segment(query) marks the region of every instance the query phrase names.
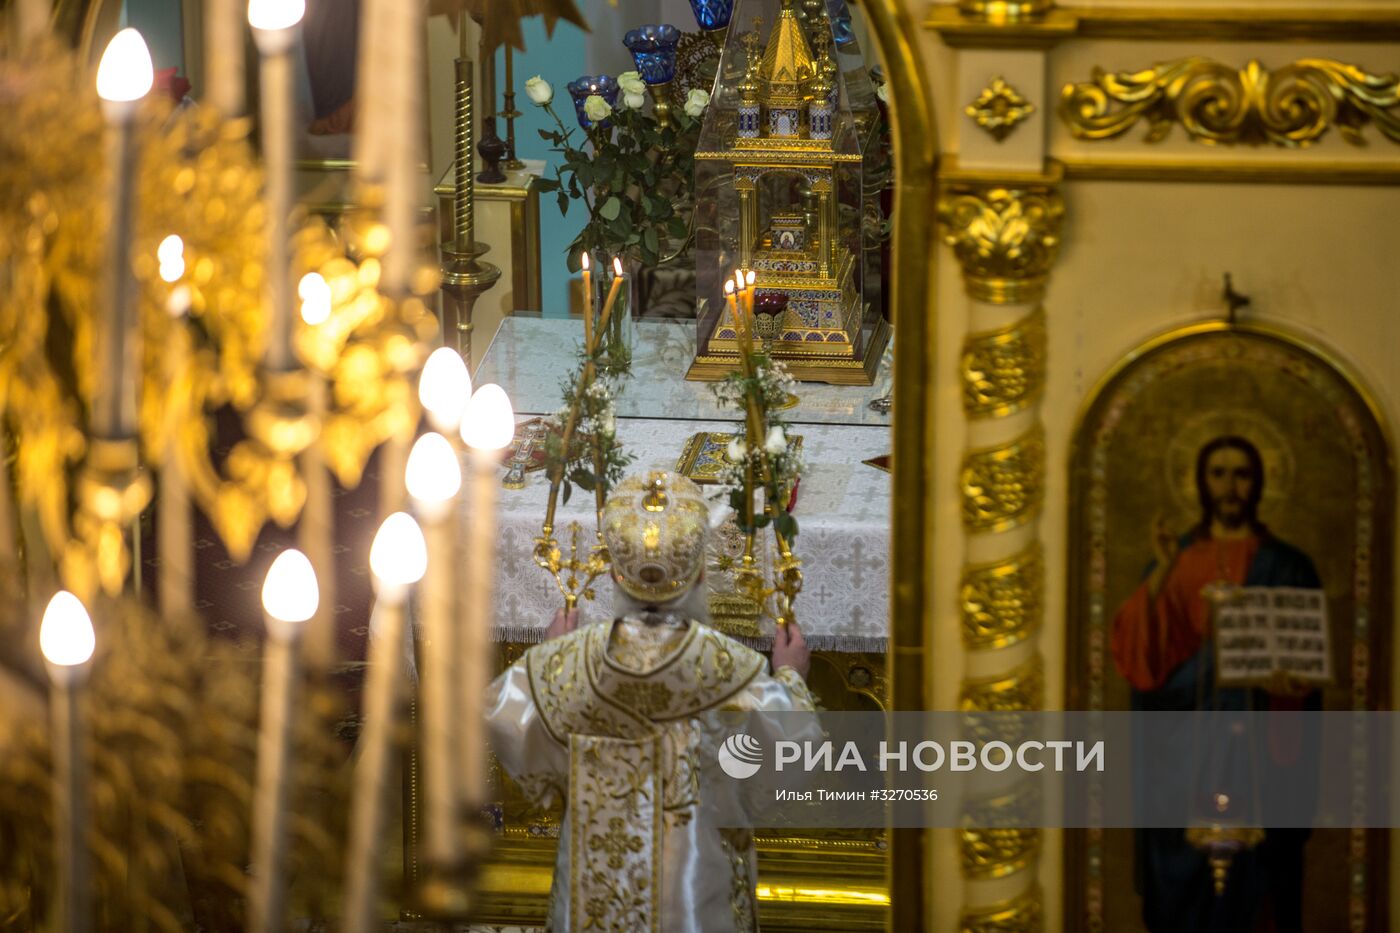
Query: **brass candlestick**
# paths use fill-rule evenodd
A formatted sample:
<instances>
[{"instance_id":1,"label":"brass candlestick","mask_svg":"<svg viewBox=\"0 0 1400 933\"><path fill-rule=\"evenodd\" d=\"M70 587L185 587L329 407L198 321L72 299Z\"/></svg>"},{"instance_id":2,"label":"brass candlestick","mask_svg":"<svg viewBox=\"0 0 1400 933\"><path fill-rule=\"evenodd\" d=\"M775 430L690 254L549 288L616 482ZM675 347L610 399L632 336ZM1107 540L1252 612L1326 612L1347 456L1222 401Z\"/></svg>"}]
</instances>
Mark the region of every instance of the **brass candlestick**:
<instances>
[{"instance_id":1,"label":"brass candlestick","mask_svg":"<svg viewBox=\"0 0 1400 933\"><path fill-rule=\"evenodd\" d=\"M473 93L472 62L464 57L456 60L455 169L454 220L452 241L443 245L443 322L444 340L450 346L455 334L455 348L470 365L472 354L472 315L476 301L500 279L500 268L479 259L487 249L476 243L474 235L474 181L472 171L473 136Z\"/></svg>"},{"instance_id":2,"label":"brass candlestick","mask_svg":"<svg viewBox=\"0 0 1400 933\"><path fill-rule=\"evenodd\" d=\"M521 114L514 106L515 93L513 79L513 49L509 44L504 49L505 69L505 88L504 97L505 109L499 113L505 118L507 130L504 167L512 171L524 168L526 164L518 158L514 122Z\"/></svg>"}]
</instances>

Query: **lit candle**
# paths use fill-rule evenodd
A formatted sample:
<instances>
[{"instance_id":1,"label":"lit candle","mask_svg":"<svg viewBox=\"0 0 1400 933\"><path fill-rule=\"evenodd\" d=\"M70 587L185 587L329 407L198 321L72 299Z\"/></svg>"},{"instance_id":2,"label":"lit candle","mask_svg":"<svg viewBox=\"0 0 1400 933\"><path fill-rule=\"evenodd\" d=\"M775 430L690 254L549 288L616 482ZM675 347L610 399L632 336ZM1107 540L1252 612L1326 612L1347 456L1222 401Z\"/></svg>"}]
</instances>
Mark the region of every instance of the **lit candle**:
<instances>
[{"instance_id":1,"label":"lit candle","mask_svg":"<svg viewBox=\"0 0 1400 933\"><path fill-rule=\"evenodd\" d=\"M265 621L269 635L265 643L252 833L252 876L250 885L248 928L255 933L273 933L281 928L284 912L285 880L282 869L286 832L286 805L289 779L288 764L292 714L297 671L296 650L303 624L315 615L320 600L316 577L308 557L294 548L280 553L267 573L262 593Z\"/></svg>"},{"instance_id":2,"label":"lit candle","mask_svg":"<svg viewBox=\"0 0 1400 933\"><path fill-rule=\"evenodd\" d=\"M446 434L454 434L458 431L463 413L471 395L471 379L465 363L457 351L448 347L440 347L429 356L420 375L419 399L434 430Z\"/></svg>"},{"instance_id":3,"label":"lit candle","mask_svg":"<svg viewBox=\"0 0 1400 933\"><path fill-rule=\"evenodd\" d=\"M242 116L245 107L244 96L245 73L244 50L244 18L239 9L239 0L208 0L204 12L205 89L204 100L226 117Z\"/></svg>"},{"instance_id":4,"label":"lit candle","mask_svg":"<svg viewBox=\"0 0 1400 933\"><path fill-rule=\"evenodd\" d=\"M107 233L103 290L105 312L99 314L96 347L99 361L92 420L95 435L103 437L127 437L135 432L137 412L137 342L139 323L136 319L135 286L130 257L132 186L136 158L131 127L139 104L153 86L153 65L146 44L138 31L127 27L114 36L103 55L97 74L97 89L109 129L109 160L112 167L110 195L111 215Z\"/></svg>"},{"instance_id":5,"label":"lit candle","mask_svg":"<svg viewBox=\"0 0 1400 933\"><path fill-rule=\"evenodd\" d=\"M71 933L91 929L90 891L88 885L88 855L86 841L86 763L82 750L83 737L78 707L79 692L89 673L89 662L95 647L95 634L88 613L79 599L68 591L60 591L49 601L40 627L40 645L50 677L55 787L53 796L60 899L60 921L56 928Z\"/></svg>"},{"instance_id":6,"label":"lit candle","mask_svg":"<svg viewBox=\"0 0 1400 933\"><path fill-rule=\"evenodd\" d=\"M266 177L267 243L267 276L271 320L266 357L267 365L276 372L292 369L292 291L289 244L290 220L294 202L293 181L294 142L293 133L294 67L292 54L305 8L304 0L249 0L248 17L260 55L260 89L262 113L262 134Z\"/></svg>"},{"instance_id":7,"label":"lit candle","mask_svg":"<svg viewBox=\"0 0 1400 933\"><path fill-rule=\"evenodd\" d=\"M591 276L590 260L587 250L581 254L582 279L583 285L585 350L591 354L593 350L593 294Z\"/></svg>"},{"instance_id":8,"label":"lit candle","mask_svg":"<svg viewBox=\"0 0 1400 933\"><path fill-rule=\"evenodd\" d=\"M745 295L744 306L748 339L749 339L751 347L755 337L754 320L754 310L756 294L755 279L755 274L753 270L747 270L745 277Z\"/></svg>"},{"instance_id":9,"label":"lit candle","mask_svg":"<svg viewBox=\"0 0 1400 933\"><path fill-rule=\"evenodd\" d=\"M343 917L342 933L367 933L381 927L378 910L380 847L394 738L400 725L404 661L404 605L409 589L424 576L428 558L424 536L418 524L407 514L399 511L387 517L373 540L369 560L375 581L377 597L373 613L369 669L364 711L364 725L358 744Z\"/></svg>"},{"instance_id":10,"label":"lit candle","mask_svg":"<svg viewBox=\"0 0 1400 933\"><path fill-rule=\"evenodd\" d=\"M453 503L461 487L461 471L456 452L446 437L429 432L418 439L410 453L406 469L406 484L424 528L427 545L427 570L422 586L422 652L420 671L423 748L422 764L425 801L425 851L429 864L452 867L460 860L457 795L453 782L462 778L454 774L458 761L458 711L453 704L453 682L464 675L454 668L454 625L456 621L458 569Z\"/></svg>"},{"instance_id":11,"label":"lit candle","mask_svg":"<svg viewBox=\"0 0 1400 933\"><path fill-rule=\"evenodd\" d=\"M191 299L188 286L177 285L172 291L166 308L172 319L171 336L165 348L166 384L170 387L165 414L166 447L160 476L157 538L160 561L159 584L159 605L166 615L189 611L193 576L190 566L193 544L187 480L180 464L178 419L180 414L170 402L189 362L189 334L184 326ZM185 272L182 240L172 234L162 241L157 253L162 280L175 284Z\"/></svg>"},{"instance_id":12,"label":"lit candle","mask_svg":"<svg viewBox=\"0 0 1400 933\"><path fill-rule=\"evenodd\" d=\"M614 257L613 261L614 275L606 299L597 328L600 337L608 325L619 290L625 278L620 258ZM619 322L617 339L620 339L620 326L621 316L618 317Z\"/></svg>"},{"instance_id":13,"label":"lit candle","mask_svg":"<svg viewBox=\"0 0 1400 933\"><path fill-rule=\"evenodd\" d=\"M509 446L514 436L514 416L510 400L500 385L490 384L479 388L472 398L462 422L461 439L470 447L469 539L466 544L461 591L464 597L458 665L462 727L460 785L464 790L467 812L473 812L486 802L487 754L482 703L488 683L490 631L493 624L493 587L496 564L496 516L497 474L502 450Z\"/></svg>"},{"instance_id":14,"label":"lit candle","mask_svg":"<svg viewBox=\"0 0 1400 933\"><path fill-rule=\"evenodd\" d=\"M320 444L310 444L299 456L301 471L306 483L306 500L298 522L298 546L306 553L317 573L321 591L318 609L308 624L303 642L303 657L313 670L328 672L336 662L335 620L334 525L333 490L328 466ZM315 327L330 319L333 304L330 286L321 274L312 272L303 276L298 285L301 318L308 326ZM323 423L328 409L328 388L326 380L319 373L307 372L307 413L315 423Z\"/></svg>"}]
</instances>

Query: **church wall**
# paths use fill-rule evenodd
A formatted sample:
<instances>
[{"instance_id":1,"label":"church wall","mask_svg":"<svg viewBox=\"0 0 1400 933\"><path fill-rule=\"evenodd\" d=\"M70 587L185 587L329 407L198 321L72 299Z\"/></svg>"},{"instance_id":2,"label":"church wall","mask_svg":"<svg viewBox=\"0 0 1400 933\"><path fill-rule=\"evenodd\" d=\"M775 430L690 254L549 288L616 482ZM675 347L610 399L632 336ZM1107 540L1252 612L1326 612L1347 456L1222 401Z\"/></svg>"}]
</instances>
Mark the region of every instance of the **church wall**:
<instances>
[{"instance_id":1,"label":"church wall","mask_svg":"<svg viewBox=\"0 0 1400 933\"><path fill-rule=\"evenodd\" d=\"M1212 183L1149 178L1132 181L1075 180L1060 185L1065 204L1061 250L1044 301L1048 324L1048 374L1039 416L1046 433L1046 491L1037 533L1045 548L1045 618L1035 649L1044 658L1046 707L1062 707L1065 683L1068 462L1079 414L1100 379L1142 342L1174 327L1224 316L1223 275L1231 272L1236 290L1252 299L1244 318L1286 329L1341 362L1374 401L1393 443L1400 417L1400 266L1393 258L1400 249L1400 185ZM1054 112L1064 82L1088 80L1092 69L1133 70L1196 53L1239 67L1255 56L1273 69L1308 56L1337 58L1376 73L1400 71L1400 46L1375 43L1273 43L1073 40L1053 48L1046 57L1040 112L1020 128L1045 156L1070 161L1115 157L1154 160L1263 160L1273 164L1360 163L1389 166L1400 181L1400 149L1369 126L1364 147L1348 145L1334 130L1312 149L1208 147L1189 140L1178 124L1162 144L1144 145L1145 122L1118 140L1091 143L1074 140ZM959 264L948 246L937 247L933 495L932 702L938 708L955 708L970 662L959 637L958 585L968 546L960 520L959 470L970 430L961 404L960 351L971 320L986 322L988 309L967 297ZM957 839L949 830L930 833L928 868L931 930L956 930L962 907L1008 898L1017 888L1003 882L961 882ZM959 54L927 29L923 48L944 160L966 154L971 137L984 135L962 112L971 96L959 90ZM1062 929L1061 834L1045 832L1039 864L1046 931ZM1089 0L1078 7L1166 7L1163 3ZM928 6L904 1L910 20L923 22ZM1170 8L1222 6L1200 0L1174 0ZM1278 2L1276 9L1317 10L1317 3ZM1347 3L1348 8L1394 9L1389 3ZM1391 577L1400 576L1400 558L1392 554ZM1004 669L1021 661L1008 655L997 661ZM1400 651L1391 670L1400 671Z\"/></svg>"}]
</instances>

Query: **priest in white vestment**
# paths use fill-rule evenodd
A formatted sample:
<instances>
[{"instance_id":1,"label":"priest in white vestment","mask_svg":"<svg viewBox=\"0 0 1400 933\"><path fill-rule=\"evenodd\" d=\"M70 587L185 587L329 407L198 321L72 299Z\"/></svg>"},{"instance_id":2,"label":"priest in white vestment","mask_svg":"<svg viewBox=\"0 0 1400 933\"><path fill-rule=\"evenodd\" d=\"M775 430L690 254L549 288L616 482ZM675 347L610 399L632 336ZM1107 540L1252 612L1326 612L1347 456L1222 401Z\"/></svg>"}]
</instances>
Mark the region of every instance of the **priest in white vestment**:
<instances>
[{"instance_id":1,"label":"priest in white vestment","mask_svg":"<svg viewBox=\"0 0 1400 933\"><path fill-rule=\"evenodd\" d=\"M625 931L631 933L727 933L756 930L756 865L752 830L726 828L720 814L739 792L728 779L701 782L702 754L710 759L725 734L720 712L811 712L814 705L805 683L810 654L795 623L781 628L775 638L772 675L764 656L702 623L706 595L701 583L709 524L707 506L696 485L684 477L654 472L622 481L605 507L602 534L610 553L617 592L616 618L568 630L576 616L557 615L546 642L533 648L491 685L487 709L494 749L504 769L531 799L543 800L560 793L566 803L551 894L548 928L553 931ZM804 717L803 732L815 729L815 717Z\"/></svg>"}]
</instances>

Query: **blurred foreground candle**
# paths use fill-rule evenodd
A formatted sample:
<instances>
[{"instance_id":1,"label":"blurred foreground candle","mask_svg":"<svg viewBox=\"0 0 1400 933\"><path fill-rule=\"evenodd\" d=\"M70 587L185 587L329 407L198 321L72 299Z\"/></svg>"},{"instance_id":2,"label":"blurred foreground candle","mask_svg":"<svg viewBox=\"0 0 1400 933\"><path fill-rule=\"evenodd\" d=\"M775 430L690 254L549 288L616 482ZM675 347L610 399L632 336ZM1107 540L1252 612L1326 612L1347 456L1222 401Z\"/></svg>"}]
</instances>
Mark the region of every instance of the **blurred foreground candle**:
<instances>
[{"instance_id":1,"label":"blurred foreground candle","mask_svg":"<svg viewBox=\"0 0 1400 933\"><path fill-rule=\"evenodd\" d=\"M429 356L420 375L419 399L434 430L449 435L458 431L462 417L471 395L471 380L465 362L457 351L449 347L440 347Z\"/></svg>"},{"instance_id":2,"label":"blurred foreground candle","mask_svg":"<svg viewBox=\"0 0 1400 933\"><path fill-rule=\"evenodd\" d=\"M296 651L303 624L315 615L319 602L319 592L312 564L302 552L290 548L277 556L267 574L261 595L268 634L265 644L252 834L252 877L250 886L248 928L255 933L274 933L281 928L284 914L285 881L283 868L286 827L286 806L289 778L288 762L294 692L297 675Z\"/></svg>"},{"instance_id":3,"label":"blurred foreground candle","mask_svg":"<svg viewBox=\"0 0 1400 933\"><path fill-rule=\"evenodd\" d=\"M469 461L471 470L468 519L469 536L464 554L462 590L464 601L458 659L462 730L460 779L470 813L486 802L487 748L484 731L484 696L488 684L490 633L494 617L493 598L496 563L496 518L497 474L503 450L510 445L514 435L514 415L509 398L499 385L487 384L475 392L463 418L461 436L470 449Z\"/></svg>"},{"instance_id":4,"label":"blurred foreground candle","mask_svg":"<svg viewBox=\"0 0 1400 933\"><path fill-rule=\"evenodd\" d=\"M202 99L226 117L237 117L243 115L244 107L245 64L244 57L244 18L240 10L240 0L208 0L204 12L204 37L206 89Z\"/></svg>"},{"instance_id":5,"label":"blurred foreground candle","mask_svg":"<svg viewBox=\"0 0 1400 933\"><path fill-rule=\"evenodd\" d=\"M90 659L95 647L95 634L89 615L80 600L68 591L60 591L49 601L40 627L40 645L50 677L55 785L54 789L55 849L58 864L60 917L57 929L71 933L80 933L91 928L90 899L86 837L86 762L82 752L83 736L78 706L81 685L87 680Z\"/></svg>"},{"instance_id":6,"label":"blurred foreground candle","mask_svg":"<svg viewBox=\"0 0 1400 933\"><path fill-rule=\"evenodd\" d=\"M289 243L290 218L293 208L294 125L293 121L294 89L293 52L305 7L304 0L249 0L248 17L260 55L261 128L266 176L267 242L266 272L271 315L266 360L272 371L285 371L293 368L292 345L292 290Z\"/></svg>"},{"instance_id":7,"label":"blurred foreground candle","mask_svg":"<svg viewBox=\"0 0 1400 933\"><path fill-rule=\"evenodd\" d=\"M582 274L584 307L583 311L584 323L584 342L585 350L591 352L593 348L593 302L591 268L590 256L586 250L580 256Z\"/></svg>"},{"instance_id":8,"label":"blurred foreground candle","mask_svg":"<svg viewBox=\"0 0 1400 933\"><path fill-rule=\"evenodd\" d=\"M425 851L429 865L455 867L460 860L458 821L460 813L454 786L459 740L458 717L452 701L454 677L461 676L454 668L454 629L456 621L457 563L455 499L461 487L461 469L453 445L442 434L428 433L419 438L409 455L405 482L426 532L428 563L422 589L422 661L420 669L423 752L422 764L425 802Z\"/></svg>"},{"instance_id":9,"label":"blurred foreground candle","mask_svg":"<svg viewBox=\"0 0 1400 933\"><path fill-rule=\"evenodd\" d=\"M376 533L369 556L376 587L376 602L373 610L370 662L364 712L364 724L358 745L343 916L342 933L367 933L382 927L378 910L380 847L393 753L393 744L401 714L404 665L404 605L411 587L424 577L428 559L424 536L418 524L403 511L391 514Z\"/></svg>"},{"instance_id":10,"label":"blurred foreground candle","mask_svg":"<svg viewBox=\"0 0 1400 933\"><path fill-rule=\"evenodd\" d=\"M331 477L324 452L320 444L311 444L299 454L300 469L306 484L306 499L298 524L298 545L307 555L318 574L321 591L317 612L306 626L302 654L310 670L328 672L336 663L334 544L335 520ZM317 327L329 320L333 305L330 285L320 273L310 271L300 279L297 289L302 320L308 326ZM327 413L329 388L324 377L312 370L305 373L307 392L306 399L308 415L317 423L323 423Z\"/></svg>"},{"instance_id":11,"label":"blurred foreground candle","mask_svg":"<svg viewBox=\"0 0 1400 933\"><path fill-rule=\"evenodd\" d=\"M110 221L107 232L103 288L106 306L98 316L96 343L98 381L92 416L94 434L108 438L129 436L135 432L137 411L137 328L134 280L130 252L133 183L136 155L133 140L133 123L140 102L150 91L154 78L152 59L140 32L129 27L118 32L105 49L97 74L97 89L108 126L110 177Z\"/></svg>"}]
</instances>

